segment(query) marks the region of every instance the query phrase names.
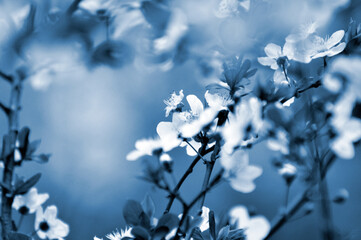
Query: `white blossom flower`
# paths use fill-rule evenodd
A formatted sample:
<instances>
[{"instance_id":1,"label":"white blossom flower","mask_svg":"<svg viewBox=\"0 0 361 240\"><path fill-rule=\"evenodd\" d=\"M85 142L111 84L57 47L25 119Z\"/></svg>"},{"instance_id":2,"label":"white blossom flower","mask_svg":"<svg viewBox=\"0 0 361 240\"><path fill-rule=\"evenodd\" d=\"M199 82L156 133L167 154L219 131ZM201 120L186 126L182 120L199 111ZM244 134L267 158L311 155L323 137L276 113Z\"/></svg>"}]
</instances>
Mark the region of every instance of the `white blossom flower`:
<instances>
[{"instance_id":1,"label":"white blossom flower","mask_svg":"<svg viewBox=\"0 0 361 240\"><path fill-rule=\"evenodd\" d=\"M287 49L282 49L280 46L273 43L268 43L270 44L267 44L264 50L267 56L268 57L259 57L258 60L259 63L265 66L270 66L271 69L276 70L280 67L281 64L286 64L287 59ZM284 61L281 61L281 59L284 59Z\"/></svg>"},{"instance_id":2,"label":"white blossom flower","mask_svg":"<svg viewBox=\"0 0 361 240\"><path fill-rule=\"evenodd\" d=\"M236 107L235 112L228 115L229 120L223 128L221 132L225 143L223 147L225 152L231 153L235 147L246 145L253 140L255 136L259 133L263 125L263 122L261 114L262 104L257 98L253 97L243 101Z\"/></svg>"},{"instance_id":3,"label":"white blossom flower","mask_svg":"<svg viewBox=\"0 0 361 240\"><path fill-rule=\"evenodd\" d=\"M52 239L63 240L69 233L69 226L61 220L57 218L57 207L53 205L52 206L48 206L44 213L42 207L39 207L36 212L35 223L35 229L39 238L44 239L49 238L47 239Z\"/></svg>"},{"instance_id":4,"label":"white blossom flower","mask_svg":"<svg viewBox=\"0 0 361 240\"><path fill-rule=\"evenodd\" d=\"M188 95L186 98L188 103L190 107L190 111L178 112L173 113L172 122L160 122L157 127L157 132L160 138L164 142L165 146L165 151L168 151L178 146L184 147L185 145L187 148L187 154L191 156L195 156L197 154L194 150L189 144L182 142L183 140L180 138L191 138L200 132L204 127L212 122L215 118L217 113L214 109L210 108L204 109L203 104L196 95ZM198 150L201 145L201 143L194 141L192 138L189 142L194 148Z\"/></svg>"},{"instance_id":5,"label":"white blossom flower","mask_svg":"<svg viewBox=\"0 0 361 240\"><path fill-rule=\"evenodd\" d=\"M268 43L264 50L267 56L268 57L260 57L258 58L258 62L262 65L266 66L270 66L271 69L275 70L273 78L275 83L278 84L288 84L288 81L286 77L288 65L289 65L288 60L288 55L290 55L289 51L290 49L286 47L283 48L283 49L279 46L273 43Z\"/></svg>"},{"instance_id":6,"label":"white blossom flower","mask_svg":"<svg viewBox=\"0 0 361 240\"><path fill-rule=\"evenodd\" d=\"M333 115L331 119L331 125L337 133L336 138L332 139L330 147L338 156L344 159L352 159L355 154L353 143L361 139L361 119L352 116L352 112L354 104L354 96L351 94L344 94L341 98L336 104L333 109Z\"/></svg>"},{"instance_id":7,"label":"white blossom flower","mask_svg":"<svg viewBox=\"0 0 361 240\"><path fill-rule=\"evenodd\" d=\"M228 96L226 96L218 94L212 94L207 90L205 94L205 98L208 105L208 106L216 111L227 110L229 105L233 104L233 100Z\"/></svg>"},{"instance_id":8,"label":"white blossom flower","mask_svg":"<svg viewBox=\"0 0 361 240\"><path fill-rule=\"evenodd\" d=\"M198 118L190 122L183 125L180 131L182 136L188 138L192 137L196 135L205 127L213 122L216 117L218 113L218 112L211 108L207 108L200 114Z\"/></svg>"},{"instance_id":9,"label":"white blossom flower","mask_svg":"<svg viewBox=\"0 0 361 240\"><path fill-rule=\"evenodd\" d=\"M250 217L247 208L241 205L239 205L232 208L229 213L230 218L230 222L231 224L235 224L237 229L244 229L245 231L246 236L246 240L262 240L266 237L269 232L271 228L269 221L263 216L259 215Z\"/></svg>"},{"instance_id":10,"label":"white blossom flower","mask_svg":"<svg viewBox=\"0 0 361 240\"><path fill-rule=\"evenodd\" d=\"M118 230L112 233L107 234L106 237L110 240L120 240L124 238L134 238L134 237L131 232L132 230L132 228L130 227L126 227L124 231L122 228L120 233Z\"/></svg>"},{"instance_id":11,"label":"white blossom flower","mask_svg":"<svg viewBox=\"0 0 361 240\"><path fill-rule=\"evenodd\" d=\"M344 36L345 33L344 30L339 30L332 34L330 38L326 38L324 39L318 36L314 36L313 41L315 54L310 57L314 59L327 56L330 57L334 56L342 52L346 46L345 42L340 43L340 42Z\"/></svg>"},{"instance_id":12,"label":"white blossom flower","mask_svg":"<svg viewBox=\"0 0 361 240\"><path fill-rule=\"evenodd\" d=\"M170 113L178 109L179 109L180 106L182 106L182 101L184 97L183 90L180 90L178 95L174 92L172 93L170 98L166 100L164 100L164 102L167 106L166 105L165 112L166 110L165 116L168 117Z\"/></svg>"},{"instance_id":13,"label":"white blossom flower","mask_svg":"<svg viewBox=\"0 0 361 240\"><path fill-rule=\"evenodd\" d=\"M242 150L238 150L230 154L221 150L221 155L220 162L225 170L225 176L229 181L232 188L237 191L245 193L249 193L253 191L256 187L253 181L262 174L262 168L253 165L249 165L249 158L248 153Z\"/></svg>"},{"instance_id":14,"label":"white blossom flower","mask_svg":"<svg viewBox=\"0 0 361 240\"><path fill-rule=\"evenodd\" d=\"M49 198L49 194L46 193L42 194L38 194L37 188L33 187L26 194L22 195L17 195L14 199L12 207L24 215L26 214L30 214L35 213L36 210Z\"/></svg>"},{"instance_id":15,"label":"white blossom flower","mask_svg":"<svg viewBox=\"0 0 361 240\"><path fill-rule=\"evenodd\" d=\"M94 236L93 240L103 240L103 238L101 238L101 239L95 236Z\"/></svg>"},{"instance_id":16,"label":"white blossom flower","mask_svg":"<svg viewBox=\"0 0 361 240\"><path fill-rule=\"evenodd\" d=\"M191 108L192 119L184 124L181 128L180 131L182 136L188 138L190 138L194 136L200 132L203 128L213 122L213 121L218 113L218 110L215 108L208 108L204 109L203 103L199 100L199 98L194 95L188 95L187 100ZM211 101L214 100L209 96L208 92L206 92L205 97L207 97L211 104L214 105L217 103Z\"/></svg>"},{"instance_id":17,"label":"white blossom flower","mask_svg":"<svg viewBox=\"0 0 361 240\"><path fill-rule=\"evenodd\" d=\"M304 37L298 38L293 37L295 36L290 35L286 38L286 42L284 46L284 51L286 51L288 59L298 61L304 63L309 63L314 59L327 56L330 57L334 56L342 52L346 46L345 42L340 43L345 33L342 29L332 34L330 38L326 38L324 39L314 33L312 26L309 32L304 33Z\"/></svg>"}]
</instances>

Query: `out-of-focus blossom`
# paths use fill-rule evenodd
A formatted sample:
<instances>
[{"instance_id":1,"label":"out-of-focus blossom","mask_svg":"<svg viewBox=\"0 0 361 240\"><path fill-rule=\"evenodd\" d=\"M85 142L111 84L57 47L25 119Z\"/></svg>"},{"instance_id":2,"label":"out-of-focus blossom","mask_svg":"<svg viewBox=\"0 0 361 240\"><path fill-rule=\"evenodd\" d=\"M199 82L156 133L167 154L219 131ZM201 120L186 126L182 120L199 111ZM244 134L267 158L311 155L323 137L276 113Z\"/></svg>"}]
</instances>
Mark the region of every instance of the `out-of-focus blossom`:
<instances>
[{"instance_id":1,"label":"out-of-focus blossom","mask_svg":"<svg viewBox=\"0 0 361 240\"><path fill-rule=\"evenodd\" d=\"M240 13L239 8L240 7L242 7L245 11L249 11L250 7L250 0L241 0L243 1L237 0L221 0L218 5L218 7L215 13L215 15L219 18L223 18L235 16L239 14Z\"/></svg>"},{"instance_id":2,"label":"out-of-focus blossom","mask_svg":"<svg viewBox=\"0 0 361 240\"><path fill-rule=\"evenodd\" d=\"M339 204L345 203L349 198L349 193L347 189L343 188L342 188L338 190L335 196L332 201Z\"/></svg>"},{"instance_id":3,"label":"out-of-focus blossom","mask_svg":"<svg viewBox=\"0 0 361 240\"><path fill-rule=\"evenodd\" d=\"M161 139L143 139L136 141L135 146L136 149L127 154L126 159L130 161L134 161L140 158L141 157L148 155L149 156L156 155L158 154L161 159L170 159L169 155L165 153L163 153L164 148L164 144Z\"/></svg>"},{"instance_id":4,"label":"out-of-focus blossom","mask_svg":"<svg viewBox=\"0 0 361 240\"><path fill-rule=\"evenodd\" d=\"M179 9L175 9L172 13L171 17L166 30L164 36L161 37L154 40L154 49L156 54L162 54L171 51L176 48L176 47L181 39L186 33L188 29L187 19L184 13Z\"/></svg>"},{"instance_id":5,"label":"out-of-focus blossom","mask_svg":"<svg viewBox=\"0 0 361 240\"><path fill-rule=\"evenodd\" d=\"M278 171L278 172L285 180L287 184L288 184L292 183L296 176L297 172L297 168L293 165L289 163L285 163Z\"/></svg>"},{"instance_id":6,"label":"out-of-focus blossom","mask_svg":"<svg viewBox=\"0 0 361 240\"><path fill-rule=\"evenodd\" d=\"M338 156L344 159L352 159L355 154L353 143L361 139L361 119L352 116L352 114L354 103L354 97L350 94L344 94L341 98L335 105L332 111L333 115L331 121L331 125L334 129L336 133L336 137L332 139L330 147Z\"/></svg>"},{"instance_id":7,"label":"out-of-focus blossom","mask_svg":"<svg viewBox=\"0 0 361 240\"><path fill-rule=\"evenodd\" d=\"M357 141L361 138L361 119L352 116L352 112L356 102L361 99L361 94L359 90L361 87L361 73L360 69L361 59L358 57L339 57L330 64L328 72L325 75L323 82L325 87L332 92L341 94L340 98L331 109L332 114L331 125L336 133L336 137L332 139L330 148L340 157L346 159L350 159L354 157L354 150L353 143Z\"/></svg>"},{"instance_id":8,"label":"out-of-focus blossom","mask_svg":"<svg viewBox=\"0 0 361 240\"><path fill-rule=\"evenodd\" d=\"M353 95L357 99L361 99L361 91L359 91L361 88L361 70L360 66L361 62L361 58L357 57L338 57L329 65L328 70L323 79L323 83L325 87L329 90L334 93L339 93L342 89L346 92L343 94L349 94Z\"/></svg>"},{"instance_id":9,"label":"out-of-focus blossom","mask_svg":"<svg viewBox=\"0 0 361 240\"><path fill-rule=\"evenodd\" d=\"M234 190L245 193L249 193L253 191L256 187L253 181L262 174L262 168L253 165L249 165L249 158L248 153L242 150L238 150L230 154L221 150L221 155L220 162L225 170L225 178L229 180L231 186Z\"/></svg>"},{"instance_id":10,"label":"out-of-focus blossom","mask_svg":"<svg viewBox=\"0 0 361 240\"><path fill-rule=\"evenodd\" d=\"M315 21L312 21L301 25L296 33L291 34L286 37L286 42L295 42L304 40L316 31L318 27L319 23Z\"/></svg>"},{"instance_id":11,"label":"out-of-focus blossom","mask_svg":"<svg viewBox=\"0 0 361 240\"><path fill-rule=\"evenodd\" d=\"M239 205L232 208L229 213L230 219L230 223L235 225L237 229L243 229L245 230L246 238L248 240L263 240L267 235L271 228L269 221L263 216L259 215L253 216L251 217L249 216L247 208L241 205Z\"/></svg>"},{"instance_id":12,"label":"out-of-focus blossom","mask_svg":"<svg viewBox=\"0 0 361 240\"><path fill-rule=\"evenodd\" d=\"M275 136L273 136L267 140L267 145L271 150L275 151L279 151L283 154L286 155L289 153L289 149L288 147L289 141L287 137L287 133L283 130L277 130L275 134Z\"/></svg>"},{"instance_id":13,"label":"out-of-focus blossom","mask_svg":"<svg viewBox=\"0 0 361 240\"><path fill-rule=\"evenodd\" d=\"M183 105L182 101L184 97L183 90L180 90L178 95L174 92L172 93L170 98L166 100L164 100L164 103L167 105L165 109L165 116L168 117L170 113L174 111L179 110L183 107Z\"/></svg>"},{"instance_id":14,"label":"out-of-focus blossom","mask_svg":"<svg viewBox=\"0 0 361 240\"><path fill-rule=\"evenodd\" d=\"M101 238L101 239L95 236L94 236L93 240L103 240L103 238Z\"/></svg>"},{"instance_id":15,"label":"out-of-focus blossom","mask_svg":"<svg viewBox=\"0 0 361 240\"><path fill-rule=\"evenodd\" d=\"M334 56L340 53L344 50L346 46L346 42L340 42L345 34L344 30L337 31L331 35L331 37L325 39L311 32L315 29L314 28L310 28L309 32L303 33L301 38L296 38L295 35L290 35L286 38L286 42L283 49L287 51L287 57L291 60L293 60L305 63L309 63L314 59L327 56L330 57Z\"/></svg>"},{"instance_id":16,"label":"out-of-focus blossom","mask_svg":"<svg viewBox=\"0 0 361 240\"><path fill-rule=\"evenodd\" d=\"M38 236L42 239L54 239L63 240L69 233L69 226L61 220L57 218L57 207L53 205L52 206L48 206L44 213L42 207L39 207L36 212L35 223L35 229Z\"/></svg>"},{"instance_id":17,"label":"out-of-focus blossom","mask_svg":"<svg viewBox=\"0 0 361 240\"><path fill-rule=\"evenodd\" d=\"M261 129L263 125L262 114L262 104L258 98L252 97L248 99L243 101L236 107L235 112L228 115L229 121L226 123L221 132L224 139L225 143L223 147L224 151L231 153L236 147L241 146L247 145L247 143L251 142Z\"/></svg>"},{"instance_id":18,"label":"out-of-focus blossom","mask_svg":"<svg viewBox=\"0 0 361 240\"><path fill-rule=\"evenodd\" d=\"M111 67L116 68L120 68L132 62L133 58L133 50L130 44L120 40L116 41L112 40L107 40L95 47L93 52L91 58L93 64L102 64Z\"/></svg>"},{"instance_id":19,"label":"out-of-focus blossom","mask_svg":"<svg viewBox=\"0 0 361 240\"><path fill-rule=\"evenodd\" d=\"M46 193L42 194L38 194L37 188L32 187L26 194L22 195L17 195L14 199L12 207L24 215L29 214L35 213L35 212L49 197L50 196Z\"/></svg>"}]
</instances>

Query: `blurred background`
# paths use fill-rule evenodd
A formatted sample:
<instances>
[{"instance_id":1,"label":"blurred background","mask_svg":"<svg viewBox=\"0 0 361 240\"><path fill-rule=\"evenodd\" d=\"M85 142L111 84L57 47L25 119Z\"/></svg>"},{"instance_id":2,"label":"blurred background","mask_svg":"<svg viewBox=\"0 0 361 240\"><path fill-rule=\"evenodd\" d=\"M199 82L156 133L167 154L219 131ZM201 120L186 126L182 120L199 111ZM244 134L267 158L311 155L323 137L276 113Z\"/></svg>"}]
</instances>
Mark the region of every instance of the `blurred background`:
<instances>
[{"instance_id":1,"label":"blurred background","mask_svg":"<svg viewBox=\"0 0 361 240\"><path fill-rule=\"evenodd\" d=\"M124 157L133 149L136 139L155 136L157 123L166 120L163 101L174 91L184 90L184 94L194 94L203 99L206 85L218 78L222 58L234 54L241 54L248 58L264 55L263 48L270 41L282 46L285 37L303 23L314 21L319 24L318 33L322 36L331 35L335 30L347 29L350 18L357 22L361 21L359 1L336 0L274 1L251 0L248 7L246 1L190 1L162 1L169 9L158 12L152 8L160 1L150 1L149 10L138 11L142 1L83 1L66 24L59 22L72 1L1 1L1 10L4 14L0 22L3 29L0 37L1 51L0 69L8 74L20 66L26 66L30 74L24 86L20 126L30 126L32 139L42 139L40 151L53 154L48 164L27 163L17 171L18 175L28 177L37 172L42 172L42 177L37 186L40 192L49 192L50 198L45 205L55 204L59 210L59 217L70 225L70 233L67 239L92 239L95 235L102 236L118 228L125 228L121 210L126 200L131 199L141 201L147 193L155 200L158 216L163 212L167 202L166 195L138 178L142 173L143 161L127 162ZM284 200L286 187L283 181L271 164L273 154L261 143L251 153L251 162L264 167L263 175L256 180L257 189L249 194L237 193L225 183L208 194L205 205L219 214L225 213L234 205L241 204L251 208L271 220ZM338 160L328 175L331 197L341 188L347 188L351 197L344 205L333 205L334 221L340 232L349 234L350 239L361 239L361 189L358 184L361 180L360 146L354 160ZM316 212L299 220L288 223L271 239L320 239L320 225L316 207ZM28 20L29 4L37 4L34 32L21 49L14 48L15 29L21 29L21 25ZM182 188L184 194L188 200L200 189L204 170L201 163ZM192 160L182 148L169 152L174 160L175 175L179 178ZM104 23L98 12L103 9L116 10L113 16L111 12L111 28ZM107 43L110 37L121 52L101 52L100 44ZM4 82L0 82L0 100L8 102L10 87ZM23 232L33 232L33 215L24 221ZM304 188L299 181L291 187L290 200ZM7 130L7 119L0 115L0 131L3 135ZM161 23L167 15L172 23L162 27ZM163 37L168 37L168 45L158 40ZM178 204L171 210L176 213L181 208ZM260 67L259 63L253 62L255 66Z\"/></svg>"}]
</instances>

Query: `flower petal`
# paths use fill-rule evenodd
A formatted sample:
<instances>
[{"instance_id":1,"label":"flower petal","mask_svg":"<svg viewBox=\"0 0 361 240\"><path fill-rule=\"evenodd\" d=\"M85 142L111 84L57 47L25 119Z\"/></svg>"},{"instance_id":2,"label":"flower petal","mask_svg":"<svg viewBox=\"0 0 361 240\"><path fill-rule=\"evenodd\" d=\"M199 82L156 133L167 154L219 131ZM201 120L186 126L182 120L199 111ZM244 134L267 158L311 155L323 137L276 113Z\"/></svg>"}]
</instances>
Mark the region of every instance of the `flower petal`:
<instances>
[{"instance_id":1,"label":"flower petal","mask_svg":"<svg viewBox=\"0 0 361 240\"><path fill-rule=\"evenodd\" d=\"M267 56L271 58L277 59L278 58L282 55L282 51L281 47L273 43L269 43L265 48L264 50Z\"/></svg>"},{"instance_id":2,"label":"flower petal","mask_svg":"<svg viewBox=\"0 0 361 240\"><path fill-rule=\"evenodd\" d=\"M67 224L62 221L58 219L56 219L56 220L52 226L50 226L50 230L48 234L48 236L50 239L62 237L66 237L69 233L69 228L68 224Z\"/></svg>"},{"instance_id":3,"label":"flower petal","mask_svg":"<svg viewBox=\"0 0 361 240\"><path fill-rule=\"evenodd\" d=\"M138 159L143 156L144 156L144 153L141 152L137 150L134 150L132 151L126 155L126 160L130 161L134 161Z\"/></svg>"},{"instance_id":4,"label":"flower petal","mask_svg":"<svg viewBox=\"0 0 361 240\"><path fill-rule=\"evenodd\" d=\"M231 217L230 221L231 225L236 224L237 227L235 228L240 229L246 228L249 226L250 220L247 208L241 205L239 205L232 208L229 213L230 219Z\"/></svg>"},{"instance_id":5,"label":"flower petal","mask_svg":"<svg viewBox=\"0 0 361 240\"><path fill-rule=\"evenodd\" d=\"M48 222L52 222L51 221L56 219L57 214L57 210L58 211L56 206L54 205L52 205L47 207L44 213L44 219L48 221Z\"/></svg>"},{"instance_id":6,"label":"flower petal","mask_svg":"<svg viewBox=\"0 0 361 240\"><path fill-rule=\"evenodd\" d=\"M347 43L343 42L341 43L336 46L332 48L328 51L327 56L331 57L336 55L340 53L345 49L346 45L346 44Z\"/></svg>"},{"instance_id":7,"label":"flower petal","mask_svg":"<svg viewBox=\"0 0 361 240\"><path fill-rule=\"evenodd\" d=\"M251 218L249 225L246 231L247 239L248 240L261 240L265 238L263 237L266 237L271 228L269 221L263 216L256 216Z\"/></svg>"},{"instance_id":8,"label":"flower petal","mask_svg":"<svg viewBox=\"0 0 361 240\"><path fill-rule=\"evenodd\" d=\"M277 64L276 60L272 58L268 57L260 57L259 56L258 61L261 65L268 66L270 66L276 63Z\"/></svg>"},{"instance_id":9,"label":"flower petal","mask_svg":"<svg viewBox=\"0 0 361 240\"><path fill-rule=\"evenodd\" d=\"M186 98L189 104L193 115L198 116L202 113L204 108L202 103L197 96L193 95L188 95Z\"/></svg>"},{"instance_id":10,"label":"flower petal","mask_svg":"<svg viewBox=\"0 0 361 240\"><path fill-rule=\"evenodd\" d=\"M337 137L331 144L331 148L336 154L338 156L341 158L346 159L352 159L354 156L355 155L353 143L351 141L347 141L346 139L342 137Z\"/></svg>"},{"instance_id":11,"label":"flower petal","mask_svg":"<svg viewBox=\"0 0 361 240\"><path fill-rule=\"evenodd\" d=\"M344 30L339 30L332 34L330 38L329 38L325 44L328 49L329 49L337 44L341 41L344 36L345 32Z\"/></svg>"},{"instance_id":12,"label":"flower petal","mask_svg":"<svg viewBox=\"0 0 361 240\"><path fill-rule=\"evenodd\" d=\"M249 193L255 190L256 186L255 185L252 181L243 179L244 178L233 178L231 179L230 180L230 184L233 189L239 192L245 193Z\"/></svg>"}]
</instances>

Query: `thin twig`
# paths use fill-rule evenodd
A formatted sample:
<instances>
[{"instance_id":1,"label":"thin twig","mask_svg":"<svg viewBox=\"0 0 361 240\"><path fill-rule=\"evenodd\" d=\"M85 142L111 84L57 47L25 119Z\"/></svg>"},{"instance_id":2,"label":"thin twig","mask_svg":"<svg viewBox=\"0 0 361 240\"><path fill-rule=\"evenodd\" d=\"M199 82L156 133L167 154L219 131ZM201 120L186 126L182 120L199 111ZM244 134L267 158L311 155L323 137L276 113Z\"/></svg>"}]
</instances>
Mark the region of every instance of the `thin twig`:
<instances>
[{"instance_id":1,"label":"thin twig","mask_svg":"<svg viewBox=\"0 0 361 240\"><path fill-rule=\"evenodd\" d=\"M184 206L182 217L179 223L175 236L174 240L180 240L181 228L189 212L194 205L209 191L219 183L222 179L223 173L224 173L224 169L223 169L219 171L219 172L204 190L199 193L189 204Z\"/></svg>"},{"instance_id":2,"label":"thin twig","mask_svg":"<svg viewBox=\"0 0 361 240\"><path fill-rule=\"evenodd\" d=\"M13 79L14 78L10 75L5 74L4 72L0 71L0 77L7 81L7 82L12 83Z\"/></svg>"},{"instance_id":3,"label":"thin twig","mask_svg":"<svg viewBox=\"0 0 361 240\"><path fill-rule=\"evenodd\" d=\"M177 195L180 188L189 175L193 172L193 169L199 161L201 159L200 156L197 156L190 165L175 187L172 192L172 194L169 198L169 200L166 208L164 212L164 214L168 213L170 210L174 201L176 195ZM213 146L208 149L204 150L206 146L206 144L204 144L201 148L200 152L203 156L213 151L214 150L214 146Z\"/></svg>"},{"instance_id":4,"label":"thin twig","mask_svg":"<svg viewBox=\"0 0 361 240\"><path fill-rule=\"evenodd\" d=\"M12 85L10 96L10 111L8 115L8 133L10 137L10 135L17 136L18 131L19 119L20 103L22 88L21 83L21 79L18 77L13 80ZM14 196L8 194L10 193L8 189L2 187L1 215L2 219L1 223L2 227L2 236L3 240L9 240L9 233L13 230L12 219L12 205ZM4 162L3 179L3 183L8 186L11 186L13 179L14 170L15 166L14 159L14 152L7 157ZM15 146L16 138L15 136L11 141L11 146Z\"/></svg>"},{"instance_id":5,"label":"thin twig","mask_svg":"<svg viewBox=\"0 0 361 240\"><path fill-rule=\"evenodd\" d=\"M303 205L309 201L309 195L313 189L315 185L311 185L301 194L296 198L287 210L286 213L283 213L275 217L270 231L266 237L263 239L265 240L269 239L272 236L287 222L287 220L291 218ZM333 153L327 162L323 167L321 176L321 180L325 178L326 174L334 161L335 161L336 157Z\"/></svg>"}]
</instances>

